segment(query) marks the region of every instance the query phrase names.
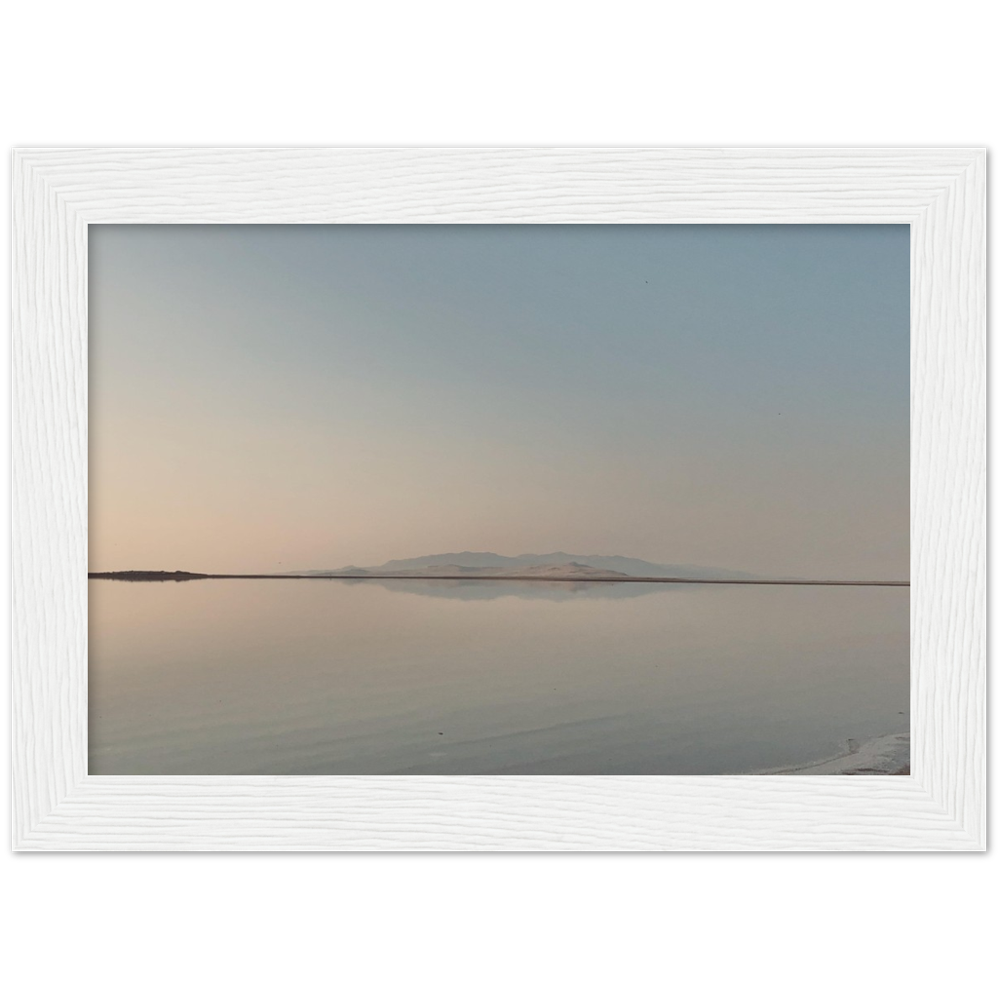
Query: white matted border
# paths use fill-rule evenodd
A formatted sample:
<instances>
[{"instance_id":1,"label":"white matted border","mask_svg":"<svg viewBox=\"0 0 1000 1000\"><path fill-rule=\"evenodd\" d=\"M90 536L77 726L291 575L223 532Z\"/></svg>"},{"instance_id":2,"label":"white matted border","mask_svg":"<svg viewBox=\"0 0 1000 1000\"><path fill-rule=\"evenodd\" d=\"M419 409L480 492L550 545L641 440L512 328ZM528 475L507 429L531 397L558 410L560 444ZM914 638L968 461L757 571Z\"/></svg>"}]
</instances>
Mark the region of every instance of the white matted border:
<instances>
[{"instance_id":1,"label":"white matted border","mask_svg":"<svg viewBox=\"0 0 1000 1000\"><path fill-rule=\"evenodd\" d=\"M488 851L811 850L981 850L985 848L986 690L986 318L985 151L978 149L574 149L103 148L17 150L13 161L13 848L20 850L484 850ZM87 226L101 223L908 223L911 227L911 711L913 776L509 777L91 777L87 767Z\"/></svg>"}]
</instances>

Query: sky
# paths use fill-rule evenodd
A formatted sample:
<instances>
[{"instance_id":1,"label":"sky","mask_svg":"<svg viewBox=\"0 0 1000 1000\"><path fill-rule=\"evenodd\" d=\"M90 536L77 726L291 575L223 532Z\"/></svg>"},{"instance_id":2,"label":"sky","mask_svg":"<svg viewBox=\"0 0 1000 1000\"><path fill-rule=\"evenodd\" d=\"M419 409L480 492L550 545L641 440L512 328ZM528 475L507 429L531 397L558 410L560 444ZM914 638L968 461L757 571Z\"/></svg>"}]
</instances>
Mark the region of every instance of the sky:
<instances>
[{"instance_id":1,"label":"sky","mask_svg":"<svg viewBox=\"0 0 1000 1000\"><path fill-rule=\"evenodd\" d=\"M96 225L90 227L90 568L249 572L336 568L449 551L598 553L779 575L832 578L909 579L909 230L907 226L581 225L385 226Z\"/></svg>"}]
</instances>

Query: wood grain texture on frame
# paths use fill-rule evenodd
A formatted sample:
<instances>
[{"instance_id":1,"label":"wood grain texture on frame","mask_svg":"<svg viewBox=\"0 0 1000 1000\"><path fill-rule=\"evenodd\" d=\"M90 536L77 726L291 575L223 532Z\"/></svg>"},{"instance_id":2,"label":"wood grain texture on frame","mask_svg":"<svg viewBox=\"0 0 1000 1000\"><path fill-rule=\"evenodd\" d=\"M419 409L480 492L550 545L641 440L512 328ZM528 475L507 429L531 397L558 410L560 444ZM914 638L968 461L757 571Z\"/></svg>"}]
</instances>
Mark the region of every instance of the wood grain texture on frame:
<instances>
[{"instance_id":1,"label":"wood grain texture on frame","mask_svg":"<svg viewBox=\"0 0 1000 1000\"><path fill-rule=\"evenodd\" d=\"M97 148L15 150L13 168L13 515L13 846L19 850L347 850L624 851L681 850L982 850L985 846L986 705L986 318L985 151L977 149L579 149ZM87 233L89 223L905 223L911 225L911 518L912 776L514 777L92 777L87 775Z\"/></svg>"}]
</instances>

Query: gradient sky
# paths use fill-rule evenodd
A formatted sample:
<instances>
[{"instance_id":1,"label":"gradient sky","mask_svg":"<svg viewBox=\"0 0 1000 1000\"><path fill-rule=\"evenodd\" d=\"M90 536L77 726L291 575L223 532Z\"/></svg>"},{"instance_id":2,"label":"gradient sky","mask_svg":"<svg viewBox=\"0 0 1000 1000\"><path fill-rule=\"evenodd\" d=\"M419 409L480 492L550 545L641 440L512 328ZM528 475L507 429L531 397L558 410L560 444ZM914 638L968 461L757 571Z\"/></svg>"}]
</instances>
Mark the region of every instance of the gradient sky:
<instances>
[{"instance_id":1,"label":"gradient sky","mask_svg":"<svg viewBox=\"0 0 1000 1000\"><path fill-rule=\"evenodd\" d=\"M179 569L210 572L275 571L362 565L444 551L603 553L784 575L900 579L909 577L909 232L907 226L133 226L90 226L90 569Z\"/></svg>"}]
</instances>

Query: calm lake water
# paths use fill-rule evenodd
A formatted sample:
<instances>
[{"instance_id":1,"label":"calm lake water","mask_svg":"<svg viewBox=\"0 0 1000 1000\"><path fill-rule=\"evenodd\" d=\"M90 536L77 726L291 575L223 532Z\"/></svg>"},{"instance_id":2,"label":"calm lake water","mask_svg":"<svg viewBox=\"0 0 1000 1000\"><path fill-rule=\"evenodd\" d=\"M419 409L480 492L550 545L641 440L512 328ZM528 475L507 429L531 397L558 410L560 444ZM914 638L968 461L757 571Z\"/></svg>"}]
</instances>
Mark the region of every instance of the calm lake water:
<instances>
[{"instance_id":1,"label":"calm lake water","mask_svg":"<svg viewBox=\"0 0 1000 1000\"><path fill-rule=\"evenodd\" d=\"M319 580L205 580L182 582L90 582L90 774L725 774L794 767L835 755L849 739L861 741L909 729L909 588L593 584L354 582Z\"/></svg>"}]
</instances>

